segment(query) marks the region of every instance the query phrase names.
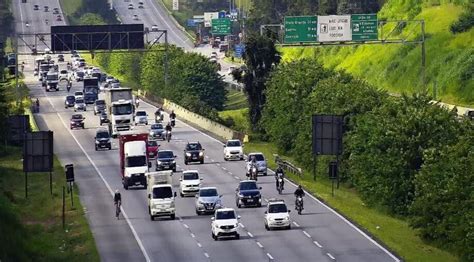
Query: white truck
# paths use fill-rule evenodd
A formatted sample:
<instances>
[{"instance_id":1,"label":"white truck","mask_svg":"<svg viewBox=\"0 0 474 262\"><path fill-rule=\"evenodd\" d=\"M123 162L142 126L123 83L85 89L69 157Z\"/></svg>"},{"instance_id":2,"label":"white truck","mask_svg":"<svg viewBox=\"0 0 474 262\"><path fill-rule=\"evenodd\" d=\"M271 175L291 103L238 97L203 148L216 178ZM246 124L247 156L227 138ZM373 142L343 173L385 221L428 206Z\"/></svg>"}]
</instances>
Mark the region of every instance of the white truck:
<instances>
[{"instance_id":1,"label":"white truck","mask_svg":"<svg viewBox=\"0 0 474 262\"><path fill-rule=\"evenodd\" d=\"M132 129L134 118L134 108L133 97L131 88L115 88L111 89L107 89L105 94L105 98L106 106L109 117L109 131L112 137L117 137L121 131L128 131Z\"/></svg>"},{"instance_id":2,"label":"white truck","mask_svg":"<svg viewBox=\"0 0 474 262\"><path fill-rule=\"evenodd\" d=\"M178 193L173 192L172 183L172 171L159 171L155 172L151 172L146 174L147 180L147 186L148 208L151 220L153 221L155 217L160 216L169 216L173 219L175 219L175 199Z\"/></svg>"},{"instance_id":3,"label":"white truck","mask_svg":"<svg viewBox=\"0 0 474 262\"><path fill-rule=\"evenodd\" d=\"M46 74L45 89L45 91L48 92L54 90L54 91L58 91L59 90L58 86L59 80L59 74L57 71L51 70Z\"/></svg>"}]
</instances>

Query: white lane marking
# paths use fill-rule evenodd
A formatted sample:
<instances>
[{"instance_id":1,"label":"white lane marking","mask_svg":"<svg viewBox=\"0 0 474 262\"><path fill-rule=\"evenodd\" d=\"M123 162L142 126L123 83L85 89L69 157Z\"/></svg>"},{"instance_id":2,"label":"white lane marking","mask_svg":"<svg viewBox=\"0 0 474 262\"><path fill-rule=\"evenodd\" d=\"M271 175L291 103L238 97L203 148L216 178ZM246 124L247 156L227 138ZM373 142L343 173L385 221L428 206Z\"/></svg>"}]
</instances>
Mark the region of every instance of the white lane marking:
<instances>
[{"instance_id":1,"label":"white lane marking","mask_svg":"<svg viewBox=\"0 0 474 262\"><path fill-rule=\"evenodd\" d=\"M293 220L293 224L297 227L301 226L300 225L294 221Z\"/></svg>"},{"instance_id":2,"label":"white lane marking","mask_svg":"<svg viewBox=\"0 0 474 262\"><path fill-rule=\"evenodd\" d=\"M335 260L335 257L333 256L329 253L326 254L333 260Z\"/></svg>"},{"instance_id":3,"label":"white lane marking","mask_svg":"<svg viewBox=\"0 0 474 262\"><path fill-rule=\"evenodd\" d=\"M245 226L241 223L239 223L239 226L243 228L245 228Z\"/></svg>"},{"instance_id":4,"label":"white lane marking","mask_svg":"<svg viewBox=\"0 0 474 262\"><path fill-rule=\"evenodd\" d=\"M210 157L206 155L205 158L209 158Z\"/></svg>"},{"instance_id":5,"label":"white lane marking","mask_svg":"<svg viewBox=\"0 0 474 262\"><path fill-rule=\"evenodd\" d=\"M400 259L399 259L385 248L382 246L380 244L370 237L364 232L349 221L343 216L327 205L322 202L311 194L309 194L306 190L305 192L307 196L308 196L321 205L332 212L334 214L359 233L383 251L395 261L400 262ZM297 187L297 185L291 181L286 178L285 177L285 181L296 187ZM269 169L270 171L274 173L273 170Z\"/></svg>"},{"instance_id":6,"label":"white lane marking","mask_svg":"<svg viewBox=\"0 0 474 262\"><path fill-rule=\"evenodd\" d=\"M232 172L228 171L228 174L230 175L234 174Z\"/></svg>"},{"instance_id":7,"label":"white lane marking","mask_svg":"<svg viewBox=\"0 0 474 262\"><path fill-rule=\"evenodd\" d=\"M253 235L249 232L247 232L248 235L252 238L253 238Z\"/></svg>"},{"instance_id":8,"label":"white lane marking","mask_svg":"<svg viewBox=\"0 0 474 262\"><path fill-rule=\"evenodd\" d=\"M189 229L188 225L183 223L183 226L187 229Z\"/></svg>"},{"instance_id":9,"label":"white lane marking","mask_svg":"<svg viewBox=\"0 0 474 262\"><path fill-rule=\"evenodd\" d=\"M198 242L197 241L197 246L201 248L202 248L202 245Z\"/></svg>"},{"instance_id":10,"label":"white lane marking","mask_svg":"<svg viewBox=\"0 0 474 262\"><path fill-rule=\"evenodd\" d=\"M192 233L190 234L192 238L195 238L195 235Z\"/></svg>"},{"instance_id":11,"label":"white lane marking","mask_svg":"<svg viewBox=\"0 0 474 262\"><path fill-rule=\"evenodd\" d=\"M263 248L263 246L260 242L256 241L256 244L261 248Z\"/></svg>"},{"instance_id":12,"label":"white lane marking","mask_svg":"<svg viewBox=\"0 0 474 262\"><path fill-rule=\"evenodd\" d=\"M317 241L313 241L314 244L320 248L322 248L322 244L321 246Z\"/></svg>"},{"instance_id":13,"label":"white lane marking","mask_svg":"<svg viewBox=\"0 0 474 262\"><path fill-rule=\"evenodd\" d=\"M309 238L311 238L311 236L305 231L301 231Z\"/></svg>"},{"instance_id":14,"label":"white lane marking","mask_svg":"<svg viewBox=\"0 0 474 262\"><path fill-rule=\"evenodd\" d=\"M206 252L203 254L208 258L209 258L209 254Z\"/></svg>"},{"instance_id":15,"label":"white lane marking","mask_svg":"<svg viewBox=\"0 0 474 262\"><path fill-rule=\"evenodd\" d=\"M268 199L265 198L264 201L268 203Z\"/></svg>"},{"instance_id":16,"label":"white lane marking","mask_svg":"<svg viewBox=\"0 0 474 262\"><path fill-rule=\"evenodd\" d=\"M210 160L213 162L215 162L215 160L213 159Z\"/></svg>"},{"instance_id":17,"label":"white lane marking","mask_svg":"<svg viewBox=\"0 0 474 262\"><path fill-rule=\"evenodd\" d=\"M237 176L235 176L233 177L237 180L239 180L241 179Z\"/></svg>"},{"instance_id":18,"label":"white lane marking","mask_svg":"<svg viewBox=\"0 0 474 262\"><path fill-rule=\"evenodd\" d=\"M225 171L227 171L227 168L223 167L221 168Z\"/></svg>"},{"instance_id":19,"label":"white lane marking","mask_svg":"<svg viewBox=\"0 0 474 262\"><path fill-rule=\"evenodd\" d=\"M172 27L168 24L167 19L164 19L163 17L155 5L155 4L159 4L152 1L152 3L151 4L156 11L159 17L160 16L164 22L168 27L173 34L180 40L181 40L184 45L186 46L188 44L186 43L187 37L186 40L182 40L184 39L174 31ZM179 27L175 25L176 28L180 31L184 33ZM163 9L162 9L166 14L167 11ZM172 15L168 14L166 15L170 16ZM172 19L174 18L169 18Z\"/></svg>"},{"instance_id":20,"label":"white lane marking","mask_svg":"<svg viewBox=\"0 0 474 262\"><path fill-rule=\"evenodd\" d=\"M101 179L104 183L109 191L110 195L113 196L114 192L100 171L95 163L83 147L79 142L75 135L73 133L68 127L64 121L61 117L59 113L54 106L49 96L42 90L43 95L45 96L53 109L54 109L57 116L60 120L63 125L73 138L83 152L98 174ZM124 206L121 206L121 210L123 215L127 222L145 258L147 262L151 261L151 260L146 250L135 229L131 223L128 216L123 207Z\"/></svg>"},{"instance_id":21,"label":"white lane marking","mask_svg":"<svg viewBox=\"0 0 474 262\"><path fill-rule=\"evenodd\" d=\"M358 232L372 243L383 251L395 261L400 262L400 259L399 259L385 248L373 239L370 237L364 232L349 221L343 216L330 207L325 204L312 195L305 191L306 195L307 195L315 201L324 207L329 210L334 214L341 219L347 224ZM188 124L184 122L180 121L178 122L180 122L184 125L197 132L213 140L222 145L224 145L224 143L223 143L217 139L207 134L202 132ZM291 181L286 178L285 177L285 181L296 187L297 187L297 185ZM274 173L274 171L270 169L268 169L270 174ZM147 102L148 105L156 108L155 106L148 103Z\"/></svg>"},{"instance_id":22,"label":"white lane marking","mask_svg":"<svg viewBox=\"0 0 474 262\"><path fill-rule=\"evenodd\" d=\"M267 255L267 256L270 260L274 260L274 259L271 255L270 253L265 254Z\"/></svg>"},{"instance_id":23,"label":"white lane marking","mask_svg":"<svg viewBox=\"0 0 474 262\"><path fill-rule=\"evenodd\" d=\"M217 166L220 166L220 163L217 163Z\"/></svg>"}]
</instances>

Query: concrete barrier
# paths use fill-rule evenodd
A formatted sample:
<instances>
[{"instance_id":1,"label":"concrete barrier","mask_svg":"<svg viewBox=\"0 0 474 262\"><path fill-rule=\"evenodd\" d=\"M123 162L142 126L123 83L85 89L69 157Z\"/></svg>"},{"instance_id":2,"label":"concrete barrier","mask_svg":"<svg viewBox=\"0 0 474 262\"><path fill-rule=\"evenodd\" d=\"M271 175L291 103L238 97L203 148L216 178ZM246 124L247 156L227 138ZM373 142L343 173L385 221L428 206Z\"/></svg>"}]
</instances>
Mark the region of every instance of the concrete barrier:
<instances>
[{"instance_id":1,"label":"concrete barrier","mask_svg":"<svg viewBox=\"0 0 474 262\"><path fill-rule=\"evenodd\" d=\"M169 111L173 110L179 118L188 122L200 128L208 131L224 139L224 140L235 139L246 140L246 136L244 134L231 129L223 125L197 114L186 109L164 98L163 107L165 110Z\"/></svg>"}]
</instances>

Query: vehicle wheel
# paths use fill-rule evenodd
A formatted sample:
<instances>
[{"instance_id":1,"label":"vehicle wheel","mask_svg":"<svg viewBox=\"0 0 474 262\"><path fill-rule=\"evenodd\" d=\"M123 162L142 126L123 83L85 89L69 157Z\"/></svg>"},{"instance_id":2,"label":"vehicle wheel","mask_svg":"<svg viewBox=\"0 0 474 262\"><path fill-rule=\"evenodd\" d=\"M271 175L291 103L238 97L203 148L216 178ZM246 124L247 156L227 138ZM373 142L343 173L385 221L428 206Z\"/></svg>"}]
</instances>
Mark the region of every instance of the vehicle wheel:
<instances>
[{"instance_id":1,"label":"vehicle wheel","mask_svg":"<svg viewBox=\"0 0 474 262\"><path fill-rule=\"evenodd\" d=\"M96 115L95 109L94 111L94 115Z\"/></svg>"},{"instance_id":2,"label":"vehicle wheel","mask_svg":"<svg viewBox=\"0 0 474 262\"><path fill-rule=\"evenodd\" d=\"M137 126L137 123L135 123L135 126Z\"/></svg>"},{"instance_id":3,"label":"vehicle wheel","mask_svg":"<svg viewBox=\"0 0 474 262\"><path fill-rule=\"evenodd\" d=\"M224 156L224 160L227 161L229 160Z\"/></svg>"},{"instance_id":4,"label":"vehicle wheel","mask_svg":"<svg viewBox=\"0 0 474 262\"><path fill-rule=\"evenodd\" d=\"M146 122L145 125L148 125L148 122Z\"/></svg>"},{"instance_id":5,"label":"vehicle wheel","mask_svg":"<svg viewBox=\"0 0 474 262\"><path fill-rule=\"evenodd\" d=\"M244 160L244 157L241 157L240 160Z\"/></svg>"},{"instance_id":6,"label":"vehicle wheel","mask_svg":"<svg viewBox=\"0 0 474 262\"><path fill-rule=\"evenodd\" d=\"M110 147L109 145L108 150L111 150L111 146Z\"/></svg>"},{"instance_id":7,"label":"vehicle wheel","mask_svg":"<svg viewBox=\"0 0 474 262\"><path fill-rule=\"evenodd\" d=\"M184 197L184 196L180 191L180 197Z\"/></svg>"},{"instance_id":8,"label":"vehicle wheel","mask_svg":"<svg viewBox=\"0 0 474 262\"><path fill-rule=\"evenodd\" d=\"M176 168L173 168L173 172L176 172Z\"/></svg>"},{"instance_id":9,"label":"vehicle wheel","mask_svg":"<svg viewBox=\"0 0 474 262\"><path fill-rule=\"evenodd\" d=\"M98 151L98 149L96 145L95 147L95 151Z\"/></svg>"},{"instance_id":10,"label":"vehicle wheel","mask_svg":"<svg viewBox=\"0 0 474 262\"><path fill-rule=\"evenodd\" d=\"M270 229L267 224L265 224L265 228L268 232Z\"/></svg>"},{"instance_id":11,"label":"vehicle wheel","mask_svg":"<svg viewBox=\"0 0 474 262\"><path fill-rule=\"evenodd\" d=\"M267 176L267 172L266 173L265 171L264 176Z\"/></svg>"},{"instance_id":12,"label":"vehicle wheel","mask_svg":"<svg viewBox=\"0 0 474 262\"><path fill-rule=\"evenodd\" d=\"M216 235L215 235L211 232L212 237L216 242L218 239Z\"/></svg>"},{"instance_id":13,"label":"vehicle wheel","mask_svg":"<svg viewBox=\"0 0 474 262\"><path fill-rule=\"evenodd\" d=\"M77 112L75 108L74 111L75 112Z\"/></svg>"},{"instance_id":14,"label":"vehicle wheel","mask_svg":"<svg viewBox=\"0 0 474 262\"><path fill-rule=\"evenodd\" d=\"M128 184L124 183L123 182L123 186L125 190L128 190Z\"/></svg>"},{"instance_id":15,"label":"vehicle wheel","mask_svg":"<svg viewBox=\"0 0 474 262\"><path fill-rule=\"evenodd\" d=\"M184 161L185 165L188 165L188 162L186 161Z\"/></svg>"},{"instance_id":16,"label":"vehicle wheel","mask_svg":"<svg viewBox=\"0 0 474 262\"><path fill-rule=\"evenodd\" d=\"M170 215L171 220L175 220L175 214L171 214L173 215Z\"/></svg>"},{"instance_id":17,"label":"vehicle wheel","mask_svg":"<svg viewBox=\"0 0 474 262\"><path fill-rule=\"evenodd\" d=\"M200 161L200 164L204 164L204 159Z\"/></svg>"},{"instance_id":18,"label":"vehicle wheel","mask_svg":"<svg viewBox=\"0 0 474 262\"><path fill-rule=\"evenodd\" d=\"M236 234L235 237L236 239L240 239L240 235L238 234Z\"/></svg>"},{"instance_id":19,"label":"vehicle wheel","mask_svg":"<svg viewBox=\"0 0 474 262\"><path fill-rule=\"evenodd\" d=\"M242 204L237 203L236 202L236 206L239 208L243 207L240 205Z\"/></svg>"},{"instance_id":20,"label":"vehicle wheel","mask_svg":"<svg viewBox=\"0 0 474 262\"><path fill-rule=\"evenodd\" d=\"M196 209L195 211L198 216L202 214Z\"/></svg>"},{"instance_id":21,"label":"vehicle wheel","mask_svg":"<svg viewBox=\"0 0 474 262\"><path fill-rule=\"evenodd\" d=\"M153 221L154 221L154 216L152 215L150 215L150 220Z\"/></svg>"},{"instance_id":22,"label":"vehicle wheel","mask_svg":"<svg viewBox=\"0 0 474 262\"><path fill-rule=\"evenodd\" d=\"M290 230L291 229L291 225L288 225L286 229Z\"/></svg>"},{"instance_id":23,"label":"vehicle wheel","mask_svg":"<svg viewBox=\"0 0 474 262\"><path fill-rule=\"evenodd\" d=\"M262 205L260 202L257 206L257 207L261 207Z\"/></svg>"}]
</instances>

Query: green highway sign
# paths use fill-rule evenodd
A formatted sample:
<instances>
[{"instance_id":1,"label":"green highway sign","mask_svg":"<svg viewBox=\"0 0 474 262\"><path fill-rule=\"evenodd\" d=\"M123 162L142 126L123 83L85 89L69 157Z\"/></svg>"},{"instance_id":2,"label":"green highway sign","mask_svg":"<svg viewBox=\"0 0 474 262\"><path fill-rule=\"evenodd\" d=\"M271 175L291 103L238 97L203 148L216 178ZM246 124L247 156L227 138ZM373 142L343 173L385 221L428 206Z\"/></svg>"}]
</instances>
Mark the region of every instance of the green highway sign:
<instances>
[{"instance_id":1,"label":"green highway sign","mask_svg":"<svg viewBox=\"0 0 474 262\"><path fill-rule=\"evenodd\" d=\"M376 14L358 14L354 15L351 15L352 39L352 41L363 41L378 40L378 22Z\"/></svg>"},{"instance_id":2,"label":"green highway sign","mask_svg":"<svg viewBox=\"0 0 474 262\"><path fill-rule=\"evenodd\" d=\"M211 26L212 27L211 31L213 35L230 35L231 33L231 27L232 23L230 19L231 18L220 18L216 19L212 19Z\"/></svg>"},{"instance_id":3,"label":"green highway sign","mask_svg":"<svg viewBox=\"0 0 474 262\"><path fill-rule=\"evenodd\" d=\"M300 43L317 42L317 16L294 16L292 17L285 17L284 24L285 31L284 38L284 43L288 44L295 43Z\"/></svg>"}]
</instances>

